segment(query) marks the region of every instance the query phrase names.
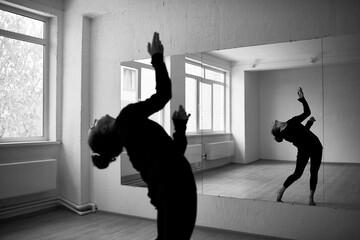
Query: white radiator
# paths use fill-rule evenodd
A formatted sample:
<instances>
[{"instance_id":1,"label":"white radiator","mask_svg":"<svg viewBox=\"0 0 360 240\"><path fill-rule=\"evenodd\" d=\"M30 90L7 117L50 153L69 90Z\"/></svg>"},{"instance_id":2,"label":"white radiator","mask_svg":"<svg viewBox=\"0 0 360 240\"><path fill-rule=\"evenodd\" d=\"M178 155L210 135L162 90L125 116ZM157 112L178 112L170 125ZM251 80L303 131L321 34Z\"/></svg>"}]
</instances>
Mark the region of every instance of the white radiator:
<instances>
[{"instance_id":1,"label":"white radiator","mask_svg":"<svg viewBox=\"0 0 360 240\"><path fill-rule=\"evenodd\" d=\"M222 141L224 142L206 143L205 146L206 160L213 160L223 158L230 157L234 155L234 141Z\"/></svg>"},{"instance_id":2,"label":"white radiator","mask_svg":"<svg viewBox=\"0 0 360 240\"><path fill-rule=\"evenodd\" d=\"M48 160L41 160L37 161L21 162L0 164L0 199L4 199L14 197L43 192L56 189L57 179L57 159L50 159Z\"/></svg>"},{"instance_id":3,"label":"white radiator","mask_svg":"<svg viewBox=\"0 0 360 240\"><path fill-rule=\"evenodd\" d=\"M185 152L185 156L189 162L191 164L196 163L200 163L202 159L202 145L200 144L196 144L192 145L188 145L186 150Z\"/></svg>"}]
</instances>

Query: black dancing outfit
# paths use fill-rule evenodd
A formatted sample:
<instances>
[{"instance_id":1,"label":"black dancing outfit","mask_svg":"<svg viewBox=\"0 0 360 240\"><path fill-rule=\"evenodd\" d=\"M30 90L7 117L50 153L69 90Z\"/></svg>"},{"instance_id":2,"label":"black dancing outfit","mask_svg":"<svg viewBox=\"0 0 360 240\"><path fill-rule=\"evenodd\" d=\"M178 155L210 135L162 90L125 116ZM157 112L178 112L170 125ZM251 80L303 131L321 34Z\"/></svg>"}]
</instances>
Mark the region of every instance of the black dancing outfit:
<instances>
[{"instance_id":1,"label":"black dancing outfit","mask_svg":"<svg viewBox=\"0 0 360 240\"><path fill-rule=\"evenodd\" d=\"M301 124L311 113L309 106L307 102L304 97L298 99L302 104L304 109L303 113L288 120L285 128L280 132L280 136L281 136L287 141L293 143L293 145L297 147L298 151L296 163L296 167L294 173L287 178L283 185L286 188L290 186L293 182L299 179L302 175L307 163L308 163L309 158L311 159L310 164L310 190L315 191L318 179L318 171L321 165L322 153L323 148L321 143L316 135L310 131L313 121L308 120L305 126Z\"/></svg>"},{"instance_id":2,"label":"black dancing outfit","mask_svg":"<svg viewBox=\"0 0 360 240\"><path fill-rule=\"evenodd\" d=\"M148 194L151 203L157 210L157 216L158 240L167 239L179 239L183 240L190 239L195 225L197 208L197 196L196 185L193 173L189 163L184 155L187 144L187 139L185 133L187 120L174 120L175 131L172 139L160 125L148 118L152 114L162 109L172 97L171 88L171 83L162 54L157 53L152 56L152 64L155 70L156 80L156 93L146 100L127 105L120 113L115 122L116 128L120 130L121 142L126 149L133 167L138 171L148 188Z\"/></svg>"}]
</instances>

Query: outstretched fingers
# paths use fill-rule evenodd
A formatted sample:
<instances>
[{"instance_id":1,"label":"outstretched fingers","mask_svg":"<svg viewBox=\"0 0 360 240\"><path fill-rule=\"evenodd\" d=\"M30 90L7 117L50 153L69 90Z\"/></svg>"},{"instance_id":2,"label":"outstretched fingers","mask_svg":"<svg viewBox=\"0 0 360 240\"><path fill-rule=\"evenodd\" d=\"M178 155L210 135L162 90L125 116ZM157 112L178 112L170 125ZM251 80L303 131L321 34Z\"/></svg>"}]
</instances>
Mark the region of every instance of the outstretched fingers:
<instances>
[{"instance_id":1,"label":"outstretched fingers","mask_svg":"<svg viewBox=\"0 0 360 240\"><path fill-rule=\"evenodd\" d=\"M154 33L152 43L148 43L147 50L148 48L148 52L151 56L156 53L160 53L163 54L164 49L159 37L159 33L155 32Z\"/></svg>"},{"instance_id":2,"label":"outstretched fingers","mask_svg":"<svg viewBox=\"0 0 360 240\"><path fill-rule=\"evenodd\" d=\"M297 93L299 98L303 98L304 96L303 91L301 87L300 86Z\"/></svg>"},{"instance_id":3,"label":"outstretched fingers","mask_svg":"<svg viewBox=\"0 0 360 240\"><path fill-rule=\"evenodd\" d=\"M186 120L191 116L190 112L188 115L186 112L183 106L181 105L180 104L178 111L175 111L173 115L173 119L179 119Z\"/></svg>"}]
</instances>

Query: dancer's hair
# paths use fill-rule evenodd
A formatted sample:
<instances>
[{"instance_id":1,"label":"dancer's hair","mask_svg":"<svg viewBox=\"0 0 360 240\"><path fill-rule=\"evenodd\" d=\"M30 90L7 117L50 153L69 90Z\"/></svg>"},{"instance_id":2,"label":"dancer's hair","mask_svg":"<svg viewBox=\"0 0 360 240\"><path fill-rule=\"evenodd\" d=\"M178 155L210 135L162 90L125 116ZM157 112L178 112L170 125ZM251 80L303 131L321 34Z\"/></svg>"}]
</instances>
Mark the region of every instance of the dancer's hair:
<instances>
[{"instance_id":1,"label":"dancer's hair","mask_svg":"<svg viewBox=\"0 0 360 240\"><path fill-rule=\"evenodd\" d=\"M122 152L122 144L110 134L106 134L99 132L91 131L88 138L88 143L90 147L93 152L91 156L93 164L98 168L100 169L104 169L108 167L110 163L111 162L115 161L117 156Z\"/></svg>"},{"instance_id":2,"label":"dancer's hair","mask_svg":"<svg viewBox=\"0 0 360 240\"><path fill-rule=\"evenodd\" d=\"M282 142L283 140L283 136L282 138L280 128L273 127L271 131L271 132L274 137L274 139L278 142Z\"/></svg>"}]
</instances>

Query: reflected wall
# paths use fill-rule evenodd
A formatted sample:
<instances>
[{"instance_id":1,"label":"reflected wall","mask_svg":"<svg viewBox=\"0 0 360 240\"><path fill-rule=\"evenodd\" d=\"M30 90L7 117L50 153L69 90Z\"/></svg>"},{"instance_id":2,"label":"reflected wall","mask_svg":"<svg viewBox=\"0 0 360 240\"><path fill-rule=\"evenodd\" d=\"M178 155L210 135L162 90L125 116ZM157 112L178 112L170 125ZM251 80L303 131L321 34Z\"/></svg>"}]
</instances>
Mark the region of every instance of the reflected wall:
<instances>
[{"instance_id":1,"label":"reflected wall","mask_svg":"<svg viewBox=\"0 0 360 240\"><path fill-rule=\"evenodd\" d=\"M324 81L324 150L325 173L324 180L327 183L324 191L325 205L335 207L356 209L360 209L360 187L358 183L360 182L360 150L359 146L360 136L360 130L359 126L360 118L360 97L358 93L360 89L360 83L359 79L360 73L360 34L332 37L323 38L323 53L324 65L323 69Z\"/></svg>"}]
</instances>

